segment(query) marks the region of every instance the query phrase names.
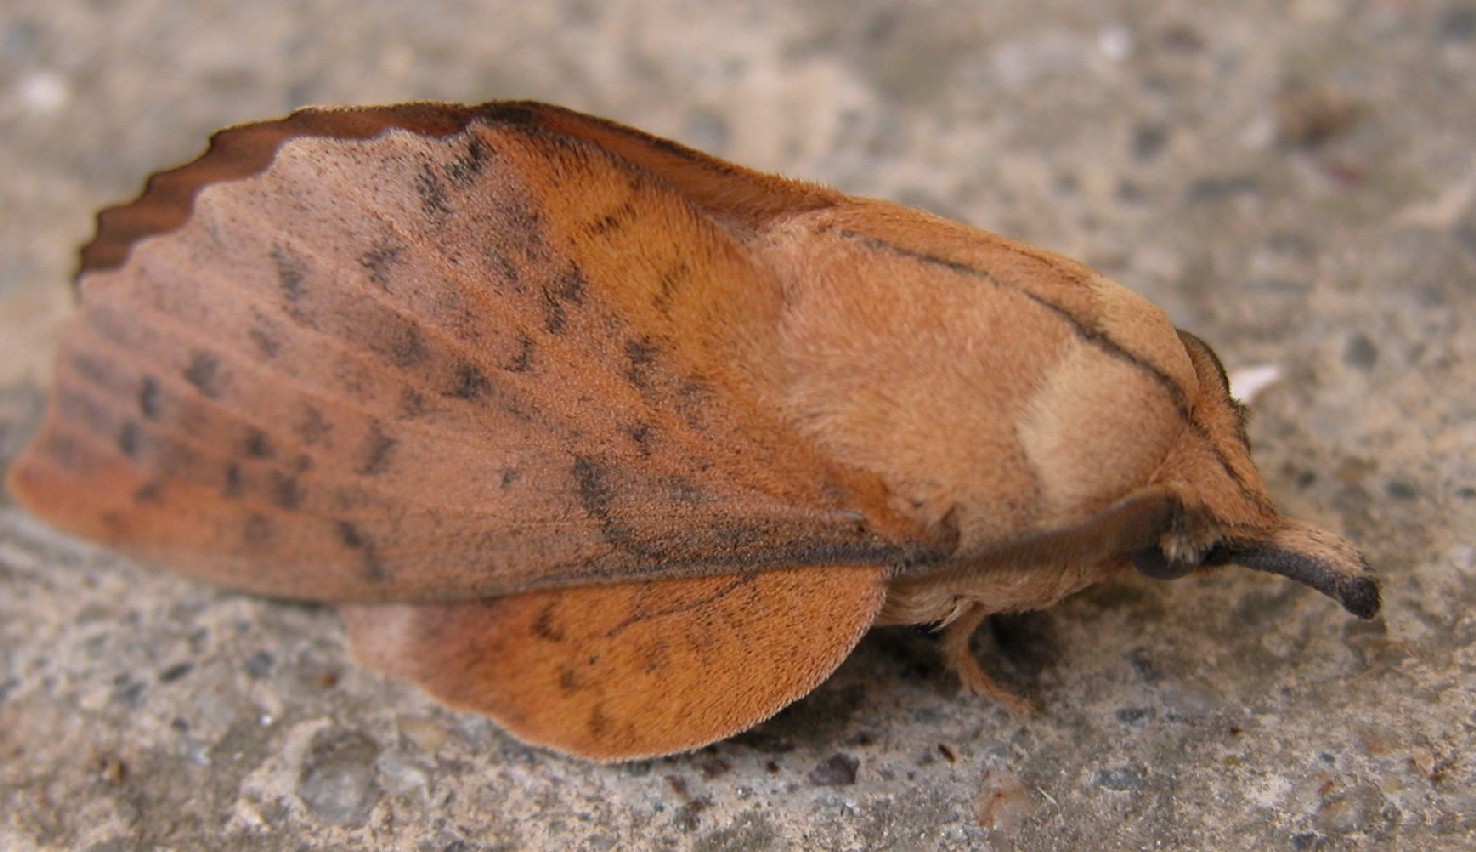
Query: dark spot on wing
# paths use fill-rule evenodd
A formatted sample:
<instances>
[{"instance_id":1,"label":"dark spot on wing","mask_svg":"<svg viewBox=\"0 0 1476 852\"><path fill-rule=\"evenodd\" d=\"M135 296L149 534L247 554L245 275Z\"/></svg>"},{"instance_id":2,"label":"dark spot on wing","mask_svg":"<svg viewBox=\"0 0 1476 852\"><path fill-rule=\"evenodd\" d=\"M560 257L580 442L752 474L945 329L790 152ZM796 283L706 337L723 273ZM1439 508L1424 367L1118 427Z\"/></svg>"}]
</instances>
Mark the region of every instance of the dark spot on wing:
<instances>
[{"instance_id":1,"label":"dark spot on wing","mask_svg":"<svg viewBox=\"0 0 1476 852\"><path fill-rule=\"evenodd\" d=\"M428 354L424 341L419 330L414 322L391 312L386 311L377 317L380 325L377 334L371 334L368 344L372 351L386 358L397 367L404 368L410 367L424 361Z\"/></svg>"},{"instance_id":2,"label":"dark spot on wing","mask_svg":"<svg viewBox=\"0 0 1476 852\"><path fill-rule=\"evenodd\" d=\"M650 451L650 445L653 434L653 427L648 423L641 423L632 427L628 430L628 434L642 455L649 455Z\"/></svg>"},{"instance_id":3,"label":"dark spot on wing","mask_svg":"<svg viewBox=\"0 0 1476 852\"><path fill-rule=\"evenodd\" d=\"M587 231L593 236L603 236L614 232L624 227L634 218L638 208L635 198L628 198L617 207L595 220L587 226Z\"/></svg>"},{"instance_id":4,"label":"dark spot on wing","mask_svg":"<svg viewBox=\"0 0 1476 852\"><path fill-rule=\"evenodd\" d=\"M648 387L650 378L649 373L655 357L660 350L659 346L647 336L637 339L626 340L624 347L624 352L629 363L625 376L635 388L644 389Z\"/></svg>"},{"instance_id":5,"label":"dark spot on wing","mask_svg":"<svg viewBox=\"0 0 1476 852\"><path fill-rule=\"evenodd\" d=\"M603 527L610 525L610 505L612 496L606 480L606 472L599 464L586 456L580 455L575 458L573 465L573 472L578 489L581 504L587 513L600 522Z\"/></svg>"},{"instance_id":6,"label":"dark spot on wing","mask_svg":"<svg viewBox=\"0 0 1476 852\"><path fill-rule=\"evenodd\" d=\"M497 267L499 274L496 280L507 285L509 289L518 292L522 292L522 270L502 246L494 244L494 249L488 253L488 260ZM502 289L495 287L492 289L497 290Z\"/></svg>"},{"instance_id":7,"label":"dark spot on wing","mask_svg":"<svg viewBox=\"0 0 1476 852\"><path fill-rule=\"evenodd\" d=\"M507 236L500 239L489 239L483 245L485 256L490 263L498 267L501 273L501 280L517 292L522 292L524 274L527 269L546 268L553 258L546 240L540 212L530 204L528 200L510 192L498 193L495 204L496 223L490 228L493 232Z\"/></svg>"},{"instance_id":8,"label":"dark spot on wing","mask_svg":"<svg viewBox=\"0 0 1476 852\"><path fill-rule=\"evenodd\" d=\"M487 378L476 365L469 362L462 362L456 369L450 388L442 393L446 396L466 400L475 400L489 389L490 384Z\"/></svg>"},{"instance_id":9,"label":"dark spot on wing","mask_svg":"<svg viewBox=\"0 0 1476 852\"><path fill-rule=\"evenodd\" d=\"M587 282L583 275L582 270L575 266L570 266L560 276L557 282L556 294L560 299L577 305L582 302L587 290Z\"/></svg>"},{"instance_id":10,"label":"dark spot on wing","mask_svg":"<svg viewBox=\"0 0 1476 852\"><path fill-rule=\"evenodd\" d=\"M515 468L506 468L501 471L500 476L500 486L505 489L514 483L520 476L520 471Z\"/></svg>"},{"instance_id":11,"label":"dark spot on wing","mask_svg":"<svg viewBox=\"0 0 1476 852\"><path fill-rule=\"evenodd\" d=\"M154 479L145 483L135 490L132 499L135 503L144 504L152 504L160 501L164 487L163 480Z\"/></svg>"},{"instance_id":12,"label":"dark spot on wing","mask_svg":"<svg viewBox=\"0 0 1476 852\"><path fill-rule=\"evenodd\" d=\"M565 666L559 668L558 683L561 690L566 694L573 694L581 691L584 687L577 671L570 667Z\"/></svg>"},{"instance_id":13,"label":"dark spot on wing","mask_svg":"<svg viewBox=\"0 0 1476 852\"><path fill-rule=\"evenodd\" d=\"M386 243L378 245L361 255L358 261L361 267L365 269L371 282L383 288L387 286L390 280L392 268L397 264L403 249L398 245Z\"/></svg>"},{"instance_id":14,"label":"dark spot on wing","mask_svg":"<svg viewBox=\"0 0 1476 852\"><path fill-rule=\"evenodd\" d=\"M273 322L258 312L255 316L256 325L248 331L248 337L256 347L261 357L265 360L273 359L281 350L280 331Z\"/></svg>"},{"instance_id":15,"label":"dark spot on wing","mask_svg":"<svg viewBox=\"0 0 1476 852\"><path fill-rule=\"evenodd\" d=\"M476 134L472 133L466 136L467 141L465 152L446 167L447 177L453 182L459 184L467 184L480 174L488 158L489 150L485 143Z\"/></svg>"},{"instance_id":16,"label":"dark spot on wing","mask_svg":"<svg viewBox=\"0 0 1476 852\"><path fill-rule=\"evenodd\" d=\"M240 454L247 458L258 459L270 458L274 454L269 439L263 431L255 427L247 427L246 433L241 443Z\"/></svg>"},{"instance_id":17,"label":"dark spot on wing","mask_svg":"<svg viewBox=\"0 0 1476 852\"><path fill-rule=\"evenodd\" d=\"M560 642L564 640L564 634L553 622L553 615L557 604L551 601L541 608L533 624L533 630L536 636L551 642Z\"/></svg>"},{"instance_id":18,"label":"dark spot on wing","mask_svg":"<svg viewBox=\"0 0 1476 852\"><path fill-rule=\"evenodd\" d=\"M376 421L371 424L370 435L357 472L365 476L374 476L380 474L388 467L393 450L398 442L395 438L385 433L381 424Z\"/></svg>"},{"instance_id":19,"label":"dark spot on wing","mask_svg":"<svg viewBox=\"0 0 1476 852\"><path fill-rule=\"evenodd\" d=\"M116 437L116 444L119 452L129 459L136 459L140 446L140 430L138 424L132 420L126 420L122 425Z\"/></svg>"},{"instance_id":20,"label":"dark spot on wing","mask_svg":"<svg viewBox=\"0 0 1476 852\"><path fill-rule=\"evenodd\" d=\"M309 404L303 404L300 415L295 425L295 431L305 446L315 446L325 441L327 436L332 429L332 424L327 421L317 407Z\"/></svg>"},{"instance_id":21,"label":"dark spot on wing","mask_svg":"<svg viewBox=\"0 0 1476 852\"><path fill-rule=\"evenodd\" d=\"M148 420L157 420L160 413L160 388L157 380L152 376L143 376L138 395L138 407L141 415Z\"/></svg>"},{"instance_id":22,"label":"dark spot on wing","mask_svg":"<svg viewBox=\"0 0 1476 852\"><path fill-rule=\"evenodd\" d=\"M302 499L302 491L299 483L295 477L277 471L273 473L270 497L273 504L285 510L295 510L300 506Z\"/></svg>"},{"instance_id":23,"label":"dark spot on wing","mask_svg":"<svg viewBox=\"0 0 1476 852\"><path fill-rule=\"evenodd\" d=\"M424 394L415 388L407 386L402 389L399 404L399 416L403 419L412 420L423 415L427 409L427 404Z\"/></svg>"},{"instance_id":24,"label":"dark spot on wing","mask_svg":"<svg viewBox=\"0 0 1476 852\"><path fill-rule=\"evenodd\" d=\"M530 371L532 366L532 358L536 345L532 338L525 334L518 334L518 351L511 361L505 368L508 372L519 373L525 373Z\"/></svg>"},{"instance_id":25,"label":"dark spot on wing","mask_svg":"<svg viewBox=\"0 0 1476 852\"><path fill-rule=\"evenodd\" d=\"M675 295L690 275L690 267L686 259L679 259L660 274L658 280L657 292L653 299L653 306L663 313L667 312Z\"/></svg>"},{"instance_id":26,"label":"dark spot on wing","mask_svg":"<svg viewBox=\"0 0 1476 852\"><path fill-rule=\"evenodd\" d=\"M210 353L195 349L188 365L183 372L183 378L205 396L212 399L218 398L222 393L224 386L222 363L218 357Z\"/></svg>"},{"instance_id":27,"label":"dark spot on wing","mask_svg":"<svg viewBox=\"0 0 1476 852\"><path fill-rule=\"evenodd\" d=\"M420 199L423 211L430 219L441 219L448 215L451 211L444 184L429 164L423 164L415 179L415 189Z\"/></svg>"},{"instance_id":28,"label":"dark spot on wing","mask_svg":"<svg viewBox=\"0 0 1476 852\"><path fill-rule=\"evenodd\" d=\"M653 549L642 548L634 540L633 529L616 515L613 506L615 494L609 482L610 473L603 465L586 456L575 456L572 470L575 480L581 505L588 514L599 523L602 536L608 544L627 550L640 549L642 555L651 558L660 558L659 548Z\"/></svg>"},{"instance_id":29,"label":"dark spot on wing","mask_svg":"<svg viewBox=\"0 0 1476 852\"><path fill-rule=\"evenodd\" d=\"M243 477L240 465L235 462L229 462L225 468L224 483L222 493L224 497L234 499L241 496L243 489Z\"/></svg>"},{"instance_id":30,"label":"dark spot on wing","mask_svg":"<svg viewBox=\"0 0 1476 852\"><path fill-rule=\"evenodd\" d=\"M346 547L352 549L362 548L365 544L365 539L355 524L346 520L337 520L336 529L341 542Z\"/></svg>"},{"instance_id":31,"label":"dark spot on wing","mask_svg":"<svg viewBox=\"0 0 1476 852\"><path fill-rule=\"evenodd\" d=\"M588 721L588 730L595 738L602 738L610 732L611 721L604 711L602 705L597 705L592 709Z\"/></svg>"},{"instance_id":32,"label":"dark spot on wing","mask_svg":"<svg viewBox=\"0 0 1476 852\"><path fill-rule=\"evenodd\" d=\"M250 339L257 347L263 359L270 359L275 357L280 349L280 344L276 339L271 337L264 331L260 329L252 329L247 334Z\"/></svg>"},{"instance_id":33,"label":"dark spot on wing","mask_svg":"<svg viewBox=\"0 0 1476 852\"><path fill-rule=\"evenodd\" d=\"M544 297L545 329L551 334L562 333L567 323L567 314L566 305L581 305L587 292L587 282L579 268L572 265L559 275L557 279L545 286Z\"/></svg>"},{"instance_id":34,"label":"dark spot on wing","mask_svg":"<svg viewBox=\"0 0 1476 852\"><path fill-rule=\"evenodd\" d=\"M362 559L362 572L366 579L375 582L382 582L387 575L386 568L379 555L372 539L351 521L339 519L334 524L339 539L345 548L359 552Z\"/></svg>"},{"instance_id":35,"label":"dark spot on wing","mask_svg":"<svg viewBox=\"0 0 1476 852\"><path fill-rule=\"evenodd\" d=\"M287 302L292 303L300 301L306 293L305 281L308 268L306 262L297 254L285 245L274 244L270 252L272 261L277 274L279 289Z\"/></svg>"},{"instance_id":36,"label":"dark spot on wing","mask_svg":"<svg viewBox=\"0 0 1476 852\"><path fill-rule=\"evenodd\" d=\"M544 327L551 334L558 334L563 331L567 322L567 317L565 307L553 294L552 290L544 290Z\"/></svg>"},{"instance_id":37,"label":"dark spot on wing","mask_svg":"<svg viewBox=\"0 0 1476 852\"><path fill-rule=\"evenodd\" d=\"M501 212L508 232L517 235L521 252L531 263L539 265L550 263L554 260L554 254L547 241L542 213L529 202L522 198L514 197L502 200L505 206Z\"/></svg>"}]
</instances>

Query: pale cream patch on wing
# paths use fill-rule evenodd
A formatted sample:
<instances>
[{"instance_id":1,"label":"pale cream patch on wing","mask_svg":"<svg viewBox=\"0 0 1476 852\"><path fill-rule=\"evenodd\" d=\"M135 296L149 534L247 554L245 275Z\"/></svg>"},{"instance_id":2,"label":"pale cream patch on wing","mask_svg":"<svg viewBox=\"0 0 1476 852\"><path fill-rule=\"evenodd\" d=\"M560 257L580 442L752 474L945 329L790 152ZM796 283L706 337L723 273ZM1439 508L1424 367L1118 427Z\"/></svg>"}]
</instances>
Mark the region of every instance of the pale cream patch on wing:
<instances>
[{"instance_id":1,"label":"pale cream patch on wing","mask_svg":"<svg viewBox=\"0 0 1476 852\"><path fill-rule=\"evenodd\" d=\"M1042 499L1039 526L1049 528L1078 522L1148 482L1185 425L1162 389L1133 364L1078 339L1072 341L1029 404L1023 417L1017 419L1016 434L1037 474Z\"/></svg>"}]
</instances>

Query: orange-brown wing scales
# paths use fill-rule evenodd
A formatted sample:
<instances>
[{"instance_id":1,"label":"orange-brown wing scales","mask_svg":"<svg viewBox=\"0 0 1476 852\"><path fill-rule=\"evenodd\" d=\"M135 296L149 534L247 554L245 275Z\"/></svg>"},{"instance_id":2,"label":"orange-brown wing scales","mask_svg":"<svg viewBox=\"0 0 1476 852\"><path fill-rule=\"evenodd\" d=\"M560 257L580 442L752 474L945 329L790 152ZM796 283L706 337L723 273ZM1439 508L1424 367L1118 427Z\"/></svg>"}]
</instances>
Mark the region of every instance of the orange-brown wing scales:
<instances>
[{"instance_id":1,"label":"orange-brown wing scales","mask_svg":"<svg viewBox=\"0 0 1476 852\"><path fill-rule=\"evenodd\" d=\"M166 194L191 206L176 229L132 244L123 265L83 275L81 312L64 336L54 394L40 441L16 463L11 481L23 502L61 525L196 576L262 593L341 600L449 599L592 581L607 582L781 565L896 561L906 549L867 531L858 508L878 488L828 466L755 402L779 304L778 287L723 229L656 175L577 140L517 125L477 122L443 137L394 129L369 139L299 138L282 142L266 171L243 176L218 154L201 175L239 179ZM155 197L143 206L145 224L111 213L123 233L144 232L173 209ZM225 133L215 147L261 155L258 128Z\"/></svg>"},{"instance_id":2,"label":"orange-brown wing scales","mask_svg":"<svg viewBox=\"0 0 1476 852\"><path fill-rule=\"evenodd\" d=\"M598 760L634 759L696 748L751 727L812 690L838 666L870 625L885 595L884 571L874 566L848 566L819 571L803 568L749 574L558 590L451 604L342 606L356 655L365 664L414 681L445 703L490 715L523 741Z\"/></svg>"}]
</instances>

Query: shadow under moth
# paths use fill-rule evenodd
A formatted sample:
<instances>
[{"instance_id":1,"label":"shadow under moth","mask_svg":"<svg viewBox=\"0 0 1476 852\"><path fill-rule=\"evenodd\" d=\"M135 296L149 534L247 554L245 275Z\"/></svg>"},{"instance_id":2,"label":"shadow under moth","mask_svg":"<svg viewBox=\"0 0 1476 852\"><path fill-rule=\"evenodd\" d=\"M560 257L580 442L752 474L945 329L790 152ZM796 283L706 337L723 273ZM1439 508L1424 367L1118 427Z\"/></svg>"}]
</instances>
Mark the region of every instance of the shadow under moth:
<instances>
[{"instance_id":1,"label":"shadow under moth","mask_svg":"<svg viewBox=\"0 0 1476 852\"><path fill-rule=\"evenodd\" d=\"M79 309L65 330L42 429L9 472L11 493L42 519L142 560L250 593L338 604L357 656L370 666L414 681L445 703L490 715L520 739L600 761L693 749L751 727L817 687L873 624L938 624L945 658L967 686L1015 708L1025 706L981 671L968 640L988 614L1043 607L1130 567L1161 579L1228 562L1284 575L1327 594L1364 619L1379 611L1378 585L1363 559L1343 539L1278 515L1251 460L1242 417L1215 354L1142 297L1062 256L915 210L746 169L611 122L536 102L313 109L220 131L198 160L152 177L136 201L102 211L76 281Z\"/></svg>"}]
</instances>

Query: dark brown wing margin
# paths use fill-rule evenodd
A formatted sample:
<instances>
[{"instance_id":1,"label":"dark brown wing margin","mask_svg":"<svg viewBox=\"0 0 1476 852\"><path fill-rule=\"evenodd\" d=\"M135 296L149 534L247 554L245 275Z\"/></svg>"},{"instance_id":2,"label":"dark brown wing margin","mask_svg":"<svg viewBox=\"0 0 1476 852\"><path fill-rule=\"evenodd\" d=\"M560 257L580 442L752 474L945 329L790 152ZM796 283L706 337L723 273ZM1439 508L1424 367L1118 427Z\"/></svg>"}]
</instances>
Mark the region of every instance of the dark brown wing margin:
<instances>
[{"instance_id":1,"label":"dark brown wing margin","mask_svg":"<svg viewBox=\"0 0 1476 852\"><path fill-rule=\"evenodd\" d=\"M469 105L423 102L374 107L304 108L278 119L232 126L216 132L203 153L187 164L152 175L136 200L104 209L97 215L96 236L82 248L76 282L84 273L121 268L136 241L175 230L189 220L196 192L204 186L258 175L270 165L282 143L295 138L368 139L395 128L440 138L458 133L475 121L535 127L592 142L668 180L685 196L725 223L752 229L774 214L821 207L841 197L829 189L741 168L679 144L609 121L540 102L512 101Z\"/></svg>"}]
</instances>

